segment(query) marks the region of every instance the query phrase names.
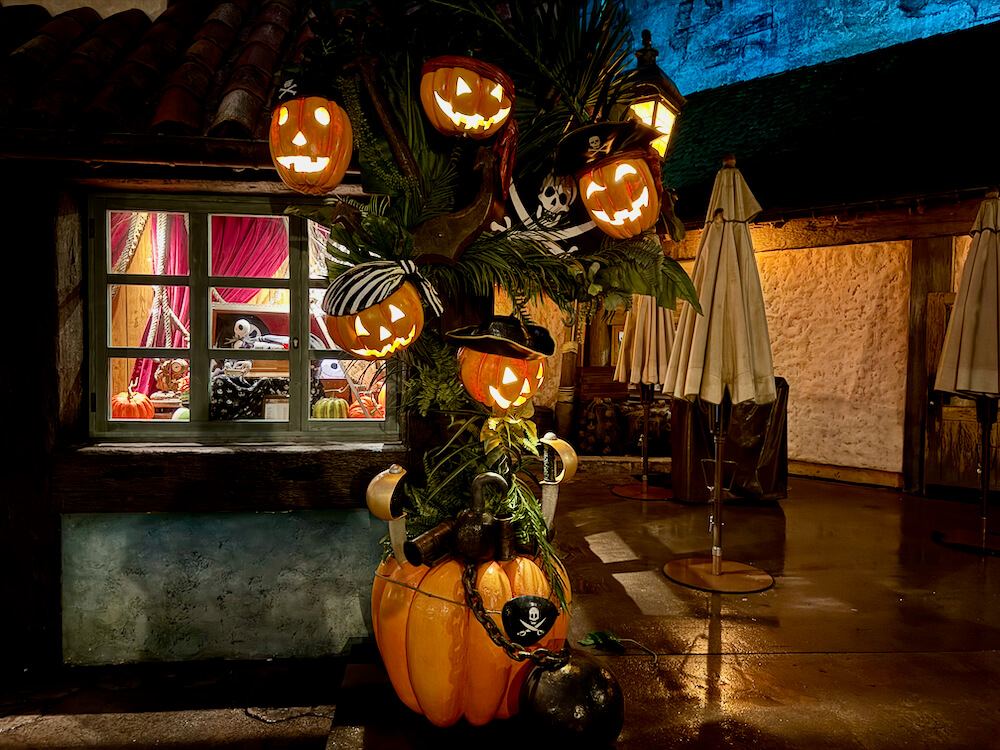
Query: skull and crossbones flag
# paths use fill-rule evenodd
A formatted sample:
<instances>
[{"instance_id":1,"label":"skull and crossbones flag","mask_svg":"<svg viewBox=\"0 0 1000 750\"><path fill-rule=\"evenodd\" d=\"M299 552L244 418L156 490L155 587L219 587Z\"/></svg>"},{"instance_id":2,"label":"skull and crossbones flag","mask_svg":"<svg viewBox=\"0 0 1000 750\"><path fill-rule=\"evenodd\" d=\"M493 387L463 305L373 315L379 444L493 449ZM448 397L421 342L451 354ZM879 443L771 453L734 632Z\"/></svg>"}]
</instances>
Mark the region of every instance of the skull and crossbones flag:
<instances>
[{"instance_id":1,"label":"skull and crossbones flag","mask_svg":"<svg viewBox=\"0 0 1000 750\"><path fill-rule=\"evenodd\" d=\"M322 308L328 314L334 316L352 315L382 302L395 292L406 281L411 282L418 290L422 298L436 315L440 315L443 309L438 293L419 272L415 263L408 260L396 261L375 261L359 264L337 276L327 289L322 302Z\"/></svg>"}]
</instances>

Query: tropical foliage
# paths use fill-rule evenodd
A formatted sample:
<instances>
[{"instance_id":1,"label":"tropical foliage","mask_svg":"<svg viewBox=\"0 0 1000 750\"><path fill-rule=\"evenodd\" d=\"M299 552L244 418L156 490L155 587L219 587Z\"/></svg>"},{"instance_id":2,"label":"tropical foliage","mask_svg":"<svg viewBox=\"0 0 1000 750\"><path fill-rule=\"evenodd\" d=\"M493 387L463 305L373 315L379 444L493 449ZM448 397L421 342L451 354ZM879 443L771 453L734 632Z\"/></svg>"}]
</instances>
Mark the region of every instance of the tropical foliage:
<instances>
[{"instance_id":1,"label":"tropical foliage","mask_svg":"<svg viewBox=\"0 0 1000 750\"><path fill-rule=\"evenodd\" d=\"M570 320L630 305L632 293L653 295L662 306L673 308L678 298L698 304L692 283L675 261L664 256L657 234L650 232L626 241L589 238L570 253L537 225L530 228L503 209L492 214L489 225L476 227L452 263L422 262L427 250L420 229L429 221L458 215L482 189L482 141L443 136L428 125L419 97L420 67L429 58L442 55L470 56L498 65L515 83L516 158L509 176L515 185L537 186L551 169L556 146L567 132L596 120L621 119L632 96L630 70L635 46L623 3L598 0L553 0L545 2L438 1L338 3L322 7L301 61L288 72L298 80L301 94L318 93L337 100L351 120L364 192L375 197L359 201L336 199L307 214L331 227L328 265L331 278L351 266L374 259L413 260L445 301L490 297L500 288L513 302L515 314L527 321L530 304L550 298ZM499 421L461 389L455 346L426 327L423 335L402 357L408 368L403 410L413 419L441 425L407 487L409 533L416 534L467 506L470 478L484 471L498 471L510 480L507 497L488 498L488 509L513 513L521 541L546 546L544 525L534 493L531 465L540 452L530 408ZM682 230L672 215L669 188L665 188L663 227L673 235ZM501 154L498 166L503 180L505 163Z\"/></svg>"}]
</instances>

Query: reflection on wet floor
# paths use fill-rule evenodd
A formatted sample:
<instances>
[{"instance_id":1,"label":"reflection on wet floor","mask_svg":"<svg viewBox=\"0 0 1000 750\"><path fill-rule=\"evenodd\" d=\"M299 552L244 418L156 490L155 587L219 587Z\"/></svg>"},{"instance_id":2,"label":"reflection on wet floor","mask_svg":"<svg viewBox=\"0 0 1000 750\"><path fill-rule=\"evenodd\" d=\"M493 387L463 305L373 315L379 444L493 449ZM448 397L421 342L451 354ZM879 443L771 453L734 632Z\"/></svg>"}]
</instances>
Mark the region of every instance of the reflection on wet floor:
<instances>
[{"instance_id":1,"label":"reflection on wet floor","mask_svg":"<svg viewBox=\"0 0 1000 750\"><path fill-rule=\"evenodd\" d=\"M787 498L777 502L731 502L722 509L724 558L753 564L775 576L773 587L753 595L708 593L676 584L663 575L662 566L673 558L708 553L711 542L708 520L711 506L619 498L610 487L634 481L629 475L602 476L599 483L583 474L562 490L553 542L569 570L574 601L569 637L573 647L593 653L616 675L626 699L626 717L616 748L752 748L763 749L1000 748L995 710L1000 694L1000 561L943 547L931 538L938 528L976 527L979 508L975 504L913 497L895 491L792 478ZM401 705L387 682L376 651L362 643L348 660L313 660L268 664L164 666L165 672L101 672L89 683L0 704L0 747L164 747L429 748L534 746L518 719L438 730ZM578 645L595 630L609 630L625 641L625 654L611 654Z\"/></svg>"}]
</instances>

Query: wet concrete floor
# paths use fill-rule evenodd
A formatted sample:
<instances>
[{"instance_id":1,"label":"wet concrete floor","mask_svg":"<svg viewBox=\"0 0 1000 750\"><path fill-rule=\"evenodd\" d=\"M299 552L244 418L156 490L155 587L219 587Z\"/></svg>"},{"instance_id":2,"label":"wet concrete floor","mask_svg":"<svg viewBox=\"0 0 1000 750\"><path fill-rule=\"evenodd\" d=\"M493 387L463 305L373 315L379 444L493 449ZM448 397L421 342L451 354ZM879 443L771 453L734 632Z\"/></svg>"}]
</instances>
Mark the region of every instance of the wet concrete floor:
<instances>
[{"instance_id":1,"label":"wet concrete floor","mask_svg":"<svg viewBox=\"0 0 1000 750\"><path fill-rule=\"evenodd\" d=\"M723 513L723 558L755 565L775 577L773 587L757 593L719 595L677 584L662 573L665 562L709 551L709 506L617 498L610 487L634 482L630 476L581 474L561 494L554 541L570 573L574 602L569 638L574 647L593 655L616 676L625 699L625 723L614 748L757 748L761 749L1000 748L1000 560L946 547L933 540L935 531L977 528L979 507L969 502L920 498L893 491L792 477L787 498L777 502L727 501ZM0 694L0 748L155 747L188 748L438 748L549 747L530 725L518 718L474 728L463 724L439 730L401 705L389 685L375 649L362 643L345 659L245 663L215 662L64 670L52 675L32 675ZM625 642L624 655L579 646L587 632L608 629ZM562 736L553 745L583 744Z\"/></svg>"}]
</instances>

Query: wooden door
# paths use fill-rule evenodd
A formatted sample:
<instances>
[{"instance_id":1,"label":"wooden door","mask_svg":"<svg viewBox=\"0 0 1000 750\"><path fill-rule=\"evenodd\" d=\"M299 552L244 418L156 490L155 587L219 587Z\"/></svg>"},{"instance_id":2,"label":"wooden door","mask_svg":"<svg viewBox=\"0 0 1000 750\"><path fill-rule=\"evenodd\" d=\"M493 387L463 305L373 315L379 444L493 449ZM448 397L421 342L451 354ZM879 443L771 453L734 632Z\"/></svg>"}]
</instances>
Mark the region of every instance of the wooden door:
<instances>
[{"instance_id":1,"label":"wooden door","mask_svg":"<svg viewBox=\"0 0 1000 750\"><path fill-rule=\"evenodd\" d=\"M924 494L936 495L935 487L958 487L978 490L980 486L978 472L980 446L980 428L976 418L975 402L957 395L934 391L933 387L949 318L955 299L955 293L928 293L926 340L928 391L922 485ZM994 455L992 465L997 466L1000 429L994 424L991 443ZM999 473L994 470L990 489L1000 489Z\"/></svg>"}]
</instances>

